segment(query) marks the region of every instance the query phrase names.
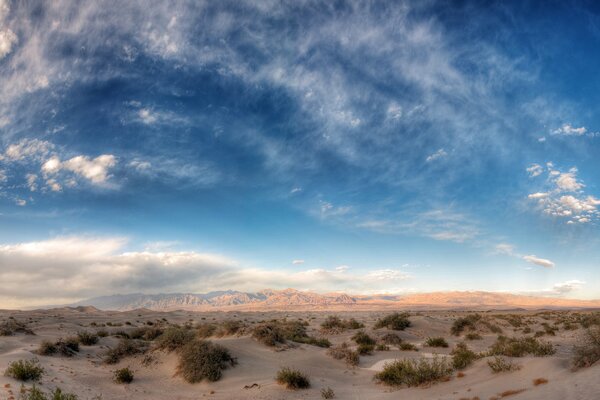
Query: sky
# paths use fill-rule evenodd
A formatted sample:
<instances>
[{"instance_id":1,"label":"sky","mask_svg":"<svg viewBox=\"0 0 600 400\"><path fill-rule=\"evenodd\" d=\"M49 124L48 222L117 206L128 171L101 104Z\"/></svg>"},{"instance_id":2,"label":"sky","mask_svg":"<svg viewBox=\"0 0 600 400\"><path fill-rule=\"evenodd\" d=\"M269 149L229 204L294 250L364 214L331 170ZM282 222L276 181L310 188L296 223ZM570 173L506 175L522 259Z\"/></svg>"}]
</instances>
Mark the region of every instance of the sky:
<instances>
[{"instance_id":1,"label":"sky","mask_svg":"<svg viewBox=\"0 0 600 400\"><path fill-rule=\"evenodd\" d=\"M361 293L407 293L456 290L504 291L519 294L586 299L600 298L600 52L600 8L592 2L466 1L127 1L0 1L0 308L67 303L95 296L122 293L206 292L227 289L254 291L266 288Z\"/></svg>"}]
</instances>

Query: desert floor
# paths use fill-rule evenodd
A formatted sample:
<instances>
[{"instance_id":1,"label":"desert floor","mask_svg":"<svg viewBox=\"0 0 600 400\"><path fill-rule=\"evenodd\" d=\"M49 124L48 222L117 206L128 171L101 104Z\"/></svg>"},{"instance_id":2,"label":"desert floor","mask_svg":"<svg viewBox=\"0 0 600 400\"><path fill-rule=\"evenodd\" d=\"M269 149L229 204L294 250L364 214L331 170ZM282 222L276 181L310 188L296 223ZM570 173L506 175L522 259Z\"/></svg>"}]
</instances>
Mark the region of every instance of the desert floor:
<instances>
[{"instance_id":1,"label":"desert floor","mask_svg":"<svg viewBox=\"0 0 600 400\"><path fill-rule=\"evenodd\" d=\"M403 331L393 331L405 341L416 345L419 351L402 351L391 345L390 351L376 351L371 355L361 356L358 367L351 367L327 354L327 349L304 344L272 348L258 342L248 333L257 323L274 319L302 319L309 322L308 333L321 338L320 325L330 313L326 312L160 312L141 310L126 312L108 312L83 308L37 311L0 311L0 323L12 320L24 323L36 334L17 333L0 337L0 399L18 399L22 382L2 375L9 363L16 360L37 358L46 371L37 386L46 391L59 387L64 391L74 393L81 399L321 399L321 388L332 388L337 399L488 399L508 397L514 399L600 399L600 363L575 371L571 369L572 349L585 329L578 327L567 330L554 323L570 313L566 311L540 312L533 311L481 312L485 317L501 328L505 336L524 336L523 326L515 327L502 315L520 315L533 332L543 329L542 322L559 327L554 336L545 334L540 339L553 343L557 351L553 356L511 358L521 369L511 372L493 373L487 363L488 357L479 359L459 374L455 371L448 381L435 383L425 387L390 387L374 381L374 374L387 360L428 357L434 354L449 354L455 344L465 339L450 334L453 321L467 312L441 311L411 313L412 326ZM104 353L120 340L111 334L149 324L188 324L219 323L226 320L239 320L249 327L244 334L207 339L225 346L237 360L237 366L225 370L220 381L189 384L176 374L177 354L157 350L150 353L126 358L115 365L106 365L102 360ZM35 353L42 340L54 340L74 335L82 331L95 332L101 329L107 331L110 336L102 337L96 345L80 347L80 351L72 357L44 356ZM311 382L310 389L292 391L276 383L275 374L283 366L296 368L307 374ZM352 317L366 325L365 331L376 339L389 332L387 328L374 330L373 325L377 319L391 312L339 312L334 314L344 318ZM481 330L482 339L466 342L475 352L486 351L499 334ZM135 372L135 380L129 385L113 383L113 370L128 366ZM335 345L345 341L353 345L351 338L357 330L348 330L340 333L324 335ZM451 345L447 348L433 348L425 346L426 337L443 336ZM537 386L532 383L535 378L545 378L548 382ZM31 387L31 382L26 382L25 387Z\"/></svg>"}]
</instances>

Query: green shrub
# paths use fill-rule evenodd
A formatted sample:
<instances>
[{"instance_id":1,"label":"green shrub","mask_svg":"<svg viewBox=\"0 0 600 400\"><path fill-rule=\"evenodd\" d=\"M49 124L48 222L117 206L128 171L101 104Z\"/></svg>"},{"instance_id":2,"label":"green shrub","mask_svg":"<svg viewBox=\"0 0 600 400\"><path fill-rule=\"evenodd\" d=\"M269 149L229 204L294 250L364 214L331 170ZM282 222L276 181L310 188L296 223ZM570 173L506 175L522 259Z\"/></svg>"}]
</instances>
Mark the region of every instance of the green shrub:
<instances>
[{"instance_id":1,"label":"green shrub","mask_svg":"<svg viewBox=\"0 0 600 400\"><path fill-rule=\"evenodd\" d=\"M200 325L196 328L197 330L198 337L202 338L206 338L210 337L214 335L218 327L214 324L209 323L205 323Z\"/></svg>"},{"instance_id":2,"label":"green shrub","mask_svg":"<svg viewBox=\"0 0 600 400\"><path fill-rule=\"evenodd\" d=\"M132 382L134 378L134 374L133 371L128 367L127 367L115 370L113 374L113 378L116 383L123 384L128 384Z\"/></svg>"},{"instance_id":3,"label":"green shrub","mask_svg":"<svg viewBox=\"0 0 600 400\"><path fill-rule=\"evenodd\" d=\"M451 353L452 357L452 364L455 369L463 369L469 366L474 361L477 359L477 355L471 350L463 343L458 343Z\"/></svg>"},{"instance_id":4,"label":"green shrub","mask_svg":"<svg viewBox=\"0 0 600 400\"><path fill-rule=\"evenodd\" d=\"M454 321L451 330L451 334L458 336L467 328L471 330L475 330L477 323L481 320L482 316L479 314L471 314L464 317L459 318Z\"/></svg>"},{"instance_id":5,"label":"green shrub","mask_svg":"<svg viewBox=\"0 0 600 400\"><path fill-rule=\"evenodd\" d=\"M517 370L520 368L508 359L508 361L501 357L496 356L493 360L488 360L488 364L491 369L493 373L507 372Z\"/></svg>"},{"instance_id":6,"label":"green shrub","mask_svg":"<svg viewBox=\"0 0 600 400\"><path fill-rule=\"evenodd\" d=\"M359 331L354 335L352 336L352 340L354 340L357 344L362 345L370 345L374 346L376 343L376 341L366 333L363 331Z\"/></svg>"},{"instance_id":7,"label":"green shrub","mask_svg":"<svg viewBox=\"0 0 600 400\"><path fill-rule=\"evenodd\" d=\"M333 399L335 396L335 394L332 388L329 387L321 389L321 398L324 399Z\"/></svg>"},{"instance_id":8,"label":"green shrub","mask_svg":"<svg viewBox=\"0 0 600 400\"><path fill-rule=\"evenodd\" d=\"M271 347L281 343L285 343L285 338L283 332L281 328L278 324L274 323L266 323L256 326L253 330L252 335L255 339L264 344Z\"/></svg>"},{"instance_id":9,"label":"green shrub","mask_svg":"<svg viewBox=\"0 0 600 400\"><path fill-rule=\"evenodd\" d=\"M425 345L431 347L438 347L445 348L449 347L449 345L445 339L441 337L430 337L425 341Z\"/></svg>"},{"instance_id":10,"label":"green shrub","mask_svg":"<svg viewBox=\"0 0 600 400\"><path fill-rule=\"evenodd\" d=\"M68 337L65 339L59 339L55 344L58 353L63 356L67 357L71 357L75 355L79 350L79 339L76 337Z\"/></svg>"},{"instance_id":11,"label":"green shrub","mask_svg":"<svg viewBox=\"0 0 600 400\"><path fill-rule=\"evenodd\" d=\"M587 329L580 341L574 348L573 360L572 360L574 368L579 368L590 367L600 361L600 326L595 326L595 327Z\"/></svg>"},{"instance_id":12,"label":"green shrub","mask_svg":"<svg viewBox=\"0 0 600 400\"><path fill-rule=\"evenodd\" d=\"M408 313L394 313L379 319L375 324L373 328L378 329L386 327L386 328L394 330L404 330L412 325L411 324Z\"/></svg>"},{"instance_id":13,"label":"green shrub","mask_svg":"<svg viewBox=\"0 0 600 400\"><path fill-rule=\"evenodd\" d=\"M400 350L405 351L418 351L418 348L414 345L410 343L406 342L402 342L399 347Z\"/></svg>"},{"instance_id":14,"label":"green shrub","mask_svg":"<svg viewBox=\"0 0 600 400\"><path fill-rule=\"evenodd\" d=\"M139 339L141 340L152 341L156 339L161 336L164 332L163 328L152 326L144 326L133 329L129 334L130 339Z\"/></svg>"},{"instance_id":15,"label":"green shrub","mask_svg":"<svg viewBox=\"0 0 600 400\"><path fill-rule=\"evenodd\" d=\"M60 388L56 388L55 390L51 392L51 396L49 400L78 400L78 396L74 394L68 393L63 393L61 389Z\"/></svg>"},{"instance_id":16,"label":"green shrub","mask_svg":"<svg viewBox=\"0 0 600 400\"><path fill-rule=\"evenodd\" d=\"M39 365L39 361L36 359L32 359L28 360L21 360L15 361L10 363L5 371L4 375L21 381L35 381L39 380L44 372L44 368Z\"/></svg>"},{"instance_id":17,"label":"green shrub","mask_svg":"<svg viewBox=\"0 0 600 400\"><path fill-rule=\"evenodd\" d=\"M390 349L391 348L387 345L382 343L379 344L378 343L375 349L378 351L389 351Z\"/></svg>"},{"instance_id":18,"label":"green shrub","mask_svg":"<svg viewBox=\"0 0 600 400\"><path fill-rule=\"evenodd\" d=\"M97 344L99 338L97 334L92 333L84 331L80 332L78 332L77 336L79 341L82 345L89 346Z\"/></svg>"},{"instance_id":19,"label":"green shrub","mask_svg":"<svg viewBox=\"0 0 600 400\"><path fill-rule=\"evenodd\" d=\"M240 321L234 320L226 320L219 325L215 330L214 335L220 337L227 336L231 336L236 334L240 332L244 326Z\"/></svg>"},{"instance_id":20,"label":"green shrub","mask_svg":"<svg viewBox=\"0 0 600 400\"><path fill-rule=\"evenodd\" d=\"M386 344L388 345L392 345L399 346L402 342L402 340L397 334L393 333L388 333L381 337L381 341Z\"/></svg>"},{"instance_id":21,"label":"green shrub","mask_svg":"<svg viewBox=\"0 0 600 400\"><path fill-rule=\"evenodd\" d=\"M121 339L117 345L117 346L107 351L104 356L104 362L107 364L115 364L119 362L122 358L129 356L145 353L148 349L147 345L144 341L129 339Z\"/></svg>"},{"instance_id":22,"label":"green shrub","mask_svg":"<svg viewBox=\"0 0 600 400\"><path fill-rule=\"evenodd\" d=\"M222 346L208 341L194 340L186 344L181 350L179 354L179 362L177 368L177 374L181 375L188 383L196 383L206 379L211 382L219 380L222 375L222 371L228 367L235 365L235 360L226 348Z\"/></svg>"},{"instance_id":23,"label":"green shrub","mask_svg":"<svg viewBox=\"0 0 600 400\"><path fill-rule=\"evenodd\" d=\"M528 337L520 338L510 338L503 336L499 336L488 352L489 355L502 355L510 357L522 357L529 354L536 356L548 356L554 354L555 350L551 343L539 341L537 338Z\"/></svg>"},{"instance_id":24,"label":"green shrub","mask_svg":"<svg viewBox=\"0 0 600 400\"><path fill-rule=\"evenodd\" d=\"M358 352L351 350L347 343L345 342L340 345L333 347L328 350L328 354L335 359L340 360L344 360L348 365L353 366L357 366L359 363L359 356Z\"/></svg>"},{"instance_id":25,"label":"green shrub","mask_svg":"<svg viewBox=\"0 0 600 400\"><path fill-rule=\"evenodd\" d=\"M396 386L405 385L409 387L431 383L442 380L448 379L452 373L453 369L445 359L434 358L430 360L422 359L418 361L410 359L399 360L389 363L384 366L383 370L375 375L375 379L385 384L392 386Z\"/></svg>"},{"instance_id":26,"label":"green shrub","mask_svg":"<svg viewBox=\"0 0 600 400\"><path fill-rule=\"evenodd\" d=\"M357 351L359 354L360 355L371 355L373 352L375 348L375 345L373 344L362 343L358 345Z\"/></svg>"},{"instance_id":27,"label":"green shrub","mask_svg":"<svg viewBox=\"0 0 600 400\"><path fill-rule=\"evenodd\" d=\"M306 326L308 326L308 322L298 321L285 321L281 323L277 323L284 338L294 342L318 346L319 347L330 347L331 345L330 341L325 338L316 338L312 337L307 334Z\"/></svg>"},{"instance_id":28,"label":"green shrub","mask_svg":"<svg viewBox=\"0 0 600 400\"><path fill-rule=\"evenodd\" d=\"M38 388L34 385L31 389L26 389L23 385L21 388L21 393L19 397L19 400L48 400L48 397Z\"/></svg>"},{"instance_id":29,"label":"green shrub","mask_svg":"<svg viewBox=\"0 0 600 400\"><path fill-rule=\"evenodd\" d=\"M287 389L297 390L298 389L305 389L310 387L310 382L308 377L303 373L297 370L285 367L278 371L276 377L276 381L280 384L285 385Z\"/></svg>"},{"instance_id":30,"label":"green shrub","mask_svg":"<svg viewBox=\"0 0 600 400\"><path fill-rule=\"evenodd\" d=\"M53 342L47 340L43 340L45 341L42 341L37 351L37 353L41 355L48 356L55 354L57 352L57 348Z\"/></svg>"},{"instance_id":31,"label":"green shrub","mask_svg":"<svg viewBox=\"0 0 600 400\"><path fill-rule=\"evenodd\" d=\"M170 351L174 351L180 349L188 343L194 340L196 336L193 330L176 326L170 326L157 338L155 342L158 349Z\"/></svg>"},{"instance_id":32,"label":"green shrub","mask_svg":"<svg viewBox=\"0 0 600 400\"><path fill-rule=\"evenodd\" d=\"M325 331L333 333L337 332L341 332L350 329L357 329L364 328L364 324L360 323L356 319L352 318L348 320L344 320L336 316L328 316L325 321L321 324L321 328Z\"/></svg>"}]
</instances>

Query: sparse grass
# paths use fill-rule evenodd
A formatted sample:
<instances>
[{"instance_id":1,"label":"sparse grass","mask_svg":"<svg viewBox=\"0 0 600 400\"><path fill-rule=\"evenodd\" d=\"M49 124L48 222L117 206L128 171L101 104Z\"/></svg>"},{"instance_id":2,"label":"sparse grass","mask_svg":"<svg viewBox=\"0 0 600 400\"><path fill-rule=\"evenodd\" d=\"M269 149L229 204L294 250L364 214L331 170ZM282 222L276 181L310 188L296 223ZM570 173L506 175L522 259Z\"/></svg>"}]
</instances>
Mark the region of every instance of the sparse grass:
<instances>
[{"instance_id":1,"label":"sparse grass","mask_svg":"<svg viewBox=\"0 0 600 400\"><path fill-rule=\"evenodd\" d=\"M104 360L105 364L115 364L119 362L122 358L139 354L145 353L148 349L147 344L143 341L131 339L121 339L115 348L110 349L105 353Z\"/></svg>"},{"instance_id":2,"label":"sparse grass","mask_svg":"<svg viewBox=\"0 0 600 400\"><path fill-rule=\"evenodd\" d=\"M79 342L83 345L87 346L91 346L97 344L99 339L98 335L90 332L82 331L77 333L77 335Z\"/></svg>"},{"instance_id":3,"label":"sparse grass","mask_svg":"<svg viewBox=\"0 0 600 400\"><path fill-rule=\"evenodd\" d=\"M502 355L510 357L522 357L529 354L536 356L548 356L555 353L555 349L551 343L541 341L536 338L529 337L519 338L509 338L505 336L499 336L488 352L489 355Z\"/></svg>"},{"instance_id":4,"label":"sparse grass","mask_svg":"<svg viewBox=\"0 0 600 400\"><path fill-rule=\"evenodd\" d=\"M359 329L364 328L364 325L353 318L346 320L340 318L336 316L328 316L324 322L321 325L322 330L331 333L342 332L349 329Z\"/></svg>"},{"instance_id":5,"label":"sparse grass","mask_svg":"<svg viewBox=\"0 0 600 400\"><path fill-rule=\"evenodd\" d=\"M465 339L471 341L477 340L481 340L483 339L481 335L477 333L469 333L465 335Z\"/></svg>"},{"instance_id":6,"label":"sparse grass","mask_svg":"<svg viewBox=\"0 0 600 400\"><path fill-rule=\"evenodd\" d=\"M507 372L512 371L518 370L520 367L515 364L511 361L501 357L496 356L493 360L489 360L487 362L493 373Z\"/></svg>"},{"instance_id":7,"label":"sparse grass","mask_svg":"<svg viewBox=\"0 0 600 400\"><path fill-rule=\"evenodd\" d=\"M477 322L482 318L480 314L471 314L464 317L461 317L455 320L451 328L451 334L458 336L467 328L471 330L475 330Z\"/></svg>"},{"instance_id":8,"label":"sparse grass","mask_svg":"<svg viewBox=\"0 0 600 400\"><path fill-rule=\"evenodd\" d=\"M449 347L449 345L445 339L441 337L430 337L425 341L425 345L429 347L434 347L445 348Z\"/></svg>"},{"instance_id":9,"label":"sparse grass","mask_svg":"<svg viewBox=\"0 0 600 400\"><path fill-rule=\"evenodd\" d=\"M127 367L115 370L113 374L113 378L114 382L121 384L128 384L132 382L134 378L134 374L132 370L128 367Z\"/></svg>"},{"instance_id":10,"label":"sparse grass","mask_svg":"<svg viewBox=\"0 0 600 400\"><path fill-rule=\"evenodd\" d=\"M548 383L548 380L544 378L537 378L533 380L533 385L536 386L537 386Z\"/></svg>"},{"instance_id":11,"label":"sparse grass","mask_svg":"<svg viewBox=\"0 0 600 400\"><path fill-rule=\"evenodd\" d=\"M375 379L385 384L392 386L398 386L405 385L409 387L418 386L448 379L451 376L453 369L445 359L434 358L430 360L422 359L418 361L410 359L399 360L386 364L383 370L375 375Z\"/></svg>"},{"instance_id":12,"label":"sparse grass","mask_svg":"<svg viewBox=\"0 0 600 400\"><path fill-rule=\"evenodd\" d=\"M21 333L29 335L34 335L33 330L29 329L26 324L18 321L14 319L9 319L1 324L0 325L0 336L11 336L17 333Z\"/></svg>"},{"instance_id":13,"label":"sparse grass","mask_svg":"<svg viewBox=\"0 0 600 400\"><path fill-rule=\"evenodd\" d=\"M324 399L332 399L335 397L335 393L333 389L329 387L321 389L321 398Z\"/></svg>"},{"instance_id":14,"label":"sparse grass","mask_svg":"<svg viewBox=\"0 0 600 400\"><path fill-rule=\"evenodd\" d=\"M335 359L340 360L344 360L348 365L353 366L357 366L359 363L359 356L358 352L351 350L348 344L345 342L340 345L332 347L328 350L328 354Z\"/></svg>"},{"instance_id":15,"label":"sparse grass","mask_svg":"<svg viewBox=\"0 0 600 400\"><path fill-rule=\"evenodd\" d=\"M378 319L374 326L374 329L387 328L393 330L404 330L412 325L411 324L408 313L393 313L382 318Z\"/></svg>"},{"instance_id":16,"label":"sparse grass","mask_svg":"<svg viewBox=\"0 0 600 400\"><path fill-rule=\"evenodd\" d=\"M452 357L452 364L454 368L459 370L467 367L471 364L478 358L477 354L468 348L465 343L458 343L451 353Z\"/></svg>"},{"instance_id":17,"label":"sparse grass","mask_svg":"<svg viewBox=\"0 0 600 400\"><path fill-rule=\"evenodd\" d=\"M237 334L244 328L244 324L242 322L235 320L226 320L217 326L213 334L218 337L231 336Z\"/></svg>"},{"instance_id":18,"label":"sparse grass","mask_svg":"<svg viewBox=\"0 0 600 400\"><path fill-rule=\"evenodd\" d=\"M305 374L298 370L287 367L284 367L277 372L276 379L277 383L284 385L288 389L296 390L299 389L306 389L310 387L310 380Z\"/></svg>"},{"instance_id":19,"label":"sparse grass","mask_svg":"<svg viewBox=\"0 0 600 400\"><path fill-rule=\"evenodd\" d=\"M63 393L61 389L57 388L51 392L47 395L41 390L34 385L31 389L25 389L22 387L20 395L19 400L77 400L78 398L75 394Z\"/></svg>"},{"instance_id":20,"label":"sparse grass","mask_svg":"<svg viewBox=\"0 0 600 400\"><path fill-rule=\"evenodd\" d=\"M265 323L257 326L253 329L252 334L253 338L266 345L271 347L275 346L279 344L285 343L285 339L284 334L281 328L278 324L274 323Z\"/></svg>"},{"instance_id":21,"label":"sparse grass","mask_svg":"<svg viewBox=\"0 0 600 400\"><path fill-rule=\"evenodd\" d=\"M352 337L352 341L353 340L359 345L368 345L373 346L376 344L376 340L374 339L365 332L364 331L360 331L353 335Z\"/></svg>"},{"instance_id":22,"label":"sparse grass","mask_svg":"<svg viewBox=\"0 0 600 400\"><path fill-rule=\"evenodd\" d=\"M205 379L212 382L217 381L221 378L223 370L230 366L235 365L236 361L225 347L208 341L200 340L193 340L185 345L181 350L179 354L179 362L177 368L177 374L181 375L188 383L196 383Z\"/></svg>"},{"instance_id":23,"label":"sparse grass","mask_svg":"<svg viewBox=\"0 0 600 400\"><path fill-rule=\"evenodd\" d=\"M175 351L179 349L195 339L196 335L194 331L190 329L177 326L170 326L155 340L156 348L163 350L170 351Z\"/></svg>"},{"instance_id":24,"label":"sparse grass","mask_svg":"<svg viewBox=\"0 0 600 400\"><path fill-rule=\"evenodd\" d=\"M21 360L15 361L10 363L5 371L4 375L21 381L36 381L40 379L44 372L44 368L39 365L39 360L35 359L28 360Z\"/></svg>"},{"instance_id":25,"label":"sparse grass","mask_svg":"<svg viewBox=\"0 0 600 400\"><path fill-rule=\"evenodd\" d=\"M595 327L586 329L578 344L574 348L574 353L572 362L575 369L589 367L597 363L600 359L600 326L595 326Z\"/></svg>"}]
</instances>

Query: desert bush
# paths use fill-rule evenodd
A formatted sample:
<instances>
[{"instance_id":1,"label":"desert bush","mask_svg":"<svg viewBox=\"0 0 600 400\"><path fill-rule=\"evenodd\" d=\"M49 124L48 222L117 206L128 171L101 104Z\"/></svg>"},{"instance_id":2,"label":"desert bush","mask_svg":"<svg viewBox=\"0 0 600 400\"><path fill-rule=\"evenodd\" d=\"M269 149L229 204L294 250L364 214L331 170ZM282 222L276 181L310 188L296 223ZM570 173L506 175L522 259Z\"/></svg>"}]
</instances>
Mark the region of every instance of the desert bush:
<instances>
[{"instance_id":1,"label":"desert bush","mask_svg":"<svg viewBox=\"0 0 600 400\"><path fill-rule=\"evenodd\" d=\"M587 329L594 325L600 325L600 312L596 312L594 313L585 314L581 314L579 315L579 319L578 321L582 327Z\"/></svg>"},{"instance_id":2,"label":"desert bush","mask_svg":"<svg viewBox=\"0 0 600 400\"><path fill-rule=\"evenodd\" d=\"M431 347L438 347L445 348L449 347L448 343L447 342L444 338L440 337L430 337L425 341L425 345Z\"/></svg>"},{"instance_id":3,"label":"desert bush","mask_svg":"<svg viewBox=\"0 0 600 400\"><path fill-rule=\"evenodd\" d=\"M509 360L504 359L506 358L496 356L493 360L488 360L488 365L491 369L493 373L497 373L504 372L514 371L519 369L519 367Z\"/></svg>"},{"instance_id":4,"label":"desert bush","mask_svg":"<svg viewBox=\"0 0 600 400\"><path fill-rule=\"evenodd\" d=\"M78 337L68 337L65 339L59 339L55 344L57 351L60 355L67 357L71 357L76 354L79 350L79 341Z\"/></svg>"},{"instance_id":5,"label":"desert bush","mask_svg":"<svg viewBox=\"0 0 600 400\"><path fill-rule=\"evenodd\" d=\"M196 336L194 331L190 329L184 328L177 326L170 326L155 340L156 348L163 350L172 351L178 350L184 346L188 343L194 340Z\"/></svg>"},{"instance_id":6,"label":"desert bush","mask_svg":"<svg viewBox=\"0 0 600 400\"><path fill-rule=\"evenodd\" d=\"M523 331L524 334L530 334L532 331L531 327L528 326L524 328Z\"/></svg>"},{"instance_id":7,"label":"desert bush","mask_svg":"<svg viewBox=\"0 0 600 400\"><path fill-rule=\"evenodd\" d=\"M390 349L391 348L387 345L382 343L379 344L378 343L375 349L378 351L389 351Z\"/></svg>"},{"instance_id":8,"label":"desert bush","mask_svg":"<svg viewBox=\"0 0 600 400\"><path fill-rule=\"evenodd\" d=\"M287 389L297 390L298 389L305 389L310 387L310 383L309 379L305 374L298 370L293 369L285 367L278 371L276 377L276 381L280 384L285 385Z\"/></svg>"},{"instance_id":9,"label":"desert bush","mask_svg":"<svg viewBox=\"0 0 600 400\"><path fill-rule=\"evenodd\" d=\"M497 325L490 323L492 322L486 321L482 321L482 325L484 325L489 331L493 333L500 334L503 332L501 328Z\"/></svg>"},{"instance_id":10,"label":"desert bush","mask_svg":"<svg viewBox=\"0 0 600 400\"><path fill-rule=\"evenodd\" d=\"M198 337L202 338L206 338L210 337L214 335L217 329L217 325L210 323L204 323L197 326L197 331Z\"/></svg>"},{"instance_id":11,"label":"desert bush","mask_svg":"<svg viewBox=\"0 0 600 400\"><path fill-rule=\"evenodd\" d=\"M340 318L336 316L328 316L325 321L321 325L321 327L324 331L333 333L337 332L341 332L347 330L351 330L364 328L364 325L353 318L346 320Z\"/></svg>"},{"instance_id":12,"label":"desert bush","mask_svg":"<svg viewBox=\"0 0 600 400\"><path fill-rule=\"evenodd\" d=\"M592 366L600 360L600 325L592 328L588 328L580 339L580 341L574 348L572 364L576 368L583 368Z\"/></svg>"},{"instance_id":13,"label":"desert bush","mask_svg":"<svg viewBox=\"0 0 600 400\"><path fill-rule=\"evenodd\" d=\"M464 317L461 317L455 320L451 328L451 334L458 336L467 328L471 330L475 330L477 322L481 320L482 316L479 314L471 314Z\"/></svg>"},{"instance_id":14,"label":"desert bush","mask_svg":"<svg viewBox=\"0 0 600 400\"><path fill-rule=\"evenodd\" d=\"M329 387L321 389L321 398L324 399L332 399L335 397L335 393L332 388Z\"/></svg>"},{"instance_id":15,"label":"desert bush","mask_svg":"<svg viewBox=\"0 0 600 400\"><path fill-rule=\"evenodd\" d=\"M505 336L499 336L488 352L489 355L502 355L510 357L522 357L529 354L536 356L548 356L555 353L555 349L551 343L541 341L536 338L529 337L521 338L509 338Z\"/></svg>"},{"instance_id":16,"label":"desert bush","mask_svg":"<svg viewBox=\"0 0 600 400\"><path fill-rule=\"evenodd\" d=\"M26 324L18 321L14 319L9 319L1 324L0 325L0 336L11 336L17 333L21 333L29 335L33 335L35 334L32 330L28 328Z\"/></svg>"},{"instance_id":17,"label":"desert bush","mask_svg":"<svg viewBox=\"0 0 600 400\"><path fill-rule=\"evenodd\" d=\"M128 384L132 382L134 378L134 374L132 370L128 367L118 369L114 371L113 375L113 379L116 383L123 384Z\"/></svg>"},{"instance_id":18,"label":"desert bush","mask_svg":"<svg viewBox=\"0 0 600 400\"><path fill-rule=\"evenodd\" d=\"M129 334L130 339L139 339L148 341L152 341L156 339L161 336L165 332L162 328L154 326L144 326L133 329Z\"/></svg>"},{"instance_id":19,"label":"desert bush","mask_svg":"<svg viewBox=\"0 0 600 400\"><path fill-rule=\"evenodd\" d=\"M359 344L357 348L357 351L359 355L372 355L373 352L375 348L375 346L374 344L370 344L362 343L363 344Z\"/></svg>"},{"instance_id":20,"label":"desert bush","mask_svg":"<svg viewBox=\"0 0 600 400\"><path fill-rule=\"evenodd\" d=\"M227 336L231 336L236 334L240 332L244 326L242 322L235 320L227 320L218 325L213 335L220 337Z\"/></svg>"},{"instance_id":21,"label":"desert bush","mask_svg":"<svg viewBox=\"0 0 600 400\"><path fill-rule=\"evenodd\" d=\"M430 360L422 359L418 361L411 359L398 360L385 365L382 371L375 375L375 379L385 384L392 386L398 386L405 385L409 387L422 385L448 379L452 373L452 368L448 362L444 359L434 358Z\"/></svg>"},{"instance_id":22,"label":"desert bush","mask_svg":"<svg viewBox=\"0 0 600 400\"><path fill-rule=\"evenodd\" d=\"M376 344L376 340L374 339L365 332L364 331L360 331L353 335L352 337L352 341L353 340L359 345L366 345L373 346Z\"/></svg>"},{"instance_id":23,"label":"desert bush","mask_svg":"<svg viewBox=\"0 0 600 400\"><path fill-rule=\"evenodd\" d=\"M57 349L54 343L50 341L46 340L43 340L38 348L37 353L38 354L48 356L55 354L57 351Z\"/></svg>"},{"instance_id":24,"label":"desert bush","mask_svg":"<svg viewBox=\"0 0 600 400\"><path fill-rule=\"evenodd\" d=\"M139 354L145 353L148 349L147 344L143 341L131 339L121 339L117 345L117 346L107 351L104 356L104 362L107 364L115 364L119 362L122 358Z\"/></svg>"},{"instance_id":25,"label":"desert bush","mask_svg":"<svg viewBox=\"0 0 600 400\"><path fill-rule=\"evenodd\" d=\"M468 340L472 341L475 340L482 340L482 336L480 334L476 333L469 333L465 335L465 339Z\"/></svg>"},{"instance_id":26,"label":"desert bush","mask_svg":"<svg viewBox=\"0 0 600 400\"><path fill-rule=\"evenodd\" d=\"M418 348L414 345L410 343L406 342L402 342L399 347L400 350L405 351L418 351Z\"/></svg>"},{"instance_id":27,"label":"desert bush","mask_svg":"<svg viewBox=\"0 0 600 400\"><path fill-rule=\"evenodd\" d=\"M345 342L340 345L332 347L328 350L328 354L335 359L340 360L344 360L348 365L353 366L357 366L359 363L359 356L358 352L351 350L347 343Z\"/></svg>"},{"instance_id":28,"label":"desert bush","mask_svg":"<svg viewBox=\"0 0 600 400\"><path fill-rule=\"evenodd\" d=\"M257 326L253 329L252 334L253 337L260 342L268 346L275 346L281 343L285 343L285 338L283 332L281 328L278 324L274 323L265 323Z\"/></svg>"},{"instance_id":29,"label":"desert bush","mask_svg":"<svg viewBox=\"0 0 600 400\"><path fill-rule=\"evenodd\" d=\"M28 360L22 360L14 361L10 363L5 371L4 375L21 381L35 381L39 380L44 372L44 368L39 365L39 361L36 359L32 359Z\"/></svg>"},{"instance_id":30,"label":"desert bush","mask_svg":"<svg viewBox=\"0 0 600 400\"><path fill-rule=\"evenodd\" d=\"M455 369L463 369L467 367L474 361L477 359L477 354L468 348L465 343L458 343L451 353L452 357L452 364Z\"/></svg>"},{"instance_id":31,"label":"desert bush","mask_svg":"<svg viewBox=\"0 0 600 400\"><path fill-rule=\"evenodd\" d=\"M20 396L18 400L77 400L78 398L75 394L63 393L61 389L57 388L53 391L52 391L47 395L41 390L34 385L31 389L26 390L22 387Z\"/></svg>"},{"instance_id":32,"label":"desert bush","mask_svg":"<svg viewBox=\"0 0 600 400\"><path fill-rule=\"evenodd\" d=\"M402 340L397 334L393 333L388 333L381 337L380 340L384 343L388 345L392 345L399 346L402 342Z\"/></svg>"},{"instance_id":33,"label":"desert bush","mask_svg":"<svg viewBox=\"0 0 600 400\"><path fill-rule=\"evenodd\" d=\"M394 330L403 330L410 327L411 323L409 319L410 314L406 313L393 313L377 320L374 326L375 329L386 328Z\"/></svg>"},{"instance_id":34,"label":"desert bush","mask_svg":"<svg viewBox=\"0 0 600 400\"><path fill-rule=\"evenodd\" d=\"M107 331L103 329L101 330L99 330L96 332L97 336L102 337L107 337L109 335L108 331Z\"/></svg>"},{"instance_id":35,"label":"desert bush","mask_svg":"<svg viewBox=\"0 0 600 400\"><path fill-rule=\"evenodd\" d=\"M92 333L84 331L80 331L77 335L79 343L83 345L89 346L97 344L99 338L97 334Z\"/></svg>"},{"instance_id":36,"label":"desert bush","mask_svg":"<svg viewBox=\"0 0 600 400\"><path fill-rule=\"evenodd\" d=\"M179 354L179 360L177 368L177 374L181 375L188 383L196 383L206 379L211 382L219 380L222 376L222 372L226 367L235 365L236 361L225 347L208 341L200 340L196 339L186 344L181 350Z\"/></svg>"}]
</instances>

